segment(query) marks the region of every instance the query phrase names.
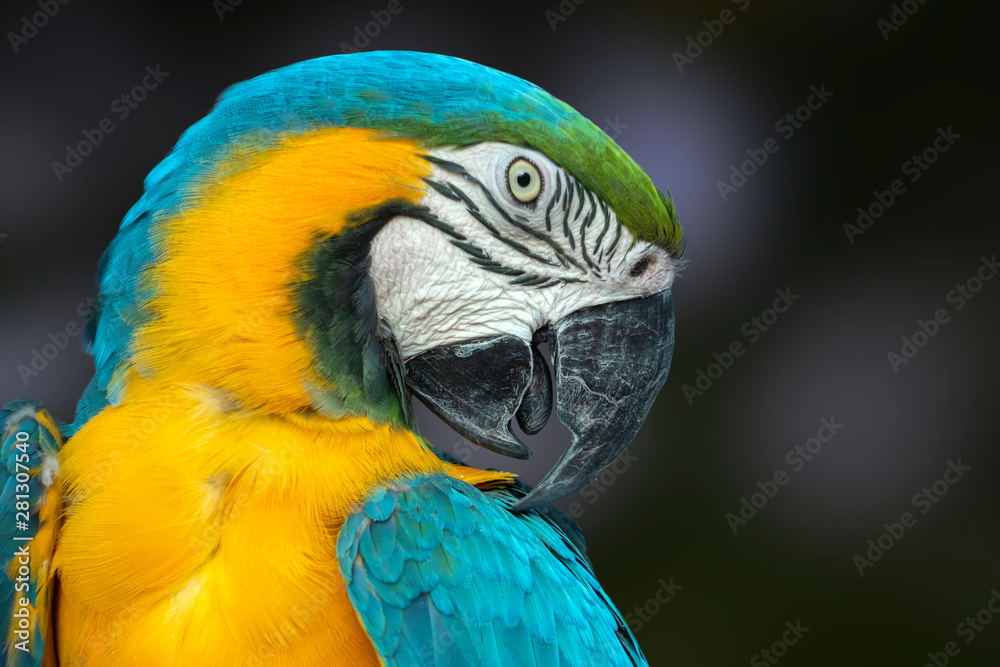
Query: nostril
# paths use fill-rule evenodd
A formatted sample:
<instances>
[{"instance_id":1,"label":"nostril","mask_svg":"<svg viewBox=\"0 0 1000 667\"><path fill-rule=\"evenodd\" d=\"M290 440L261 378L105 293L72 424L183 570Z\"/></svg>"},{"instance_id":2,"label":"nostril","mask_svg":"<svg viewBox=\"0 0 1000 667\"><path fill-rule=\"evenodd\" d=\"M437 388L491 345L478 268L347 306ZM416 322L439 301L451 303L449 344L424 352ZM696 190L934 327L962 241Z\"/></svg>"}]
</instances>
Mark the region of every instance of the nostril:
<instances>
[{"instance_id":1,"label":"nostril","mask_svg":"<svg viewBox=\"0 0 1000 667\"><path fill-rule=\"evenodd\" d=\"M652 263L648 256L639 259L630 271L630 275L634 278L637 278L644 274Z\"/></svg>"}]
</instances>

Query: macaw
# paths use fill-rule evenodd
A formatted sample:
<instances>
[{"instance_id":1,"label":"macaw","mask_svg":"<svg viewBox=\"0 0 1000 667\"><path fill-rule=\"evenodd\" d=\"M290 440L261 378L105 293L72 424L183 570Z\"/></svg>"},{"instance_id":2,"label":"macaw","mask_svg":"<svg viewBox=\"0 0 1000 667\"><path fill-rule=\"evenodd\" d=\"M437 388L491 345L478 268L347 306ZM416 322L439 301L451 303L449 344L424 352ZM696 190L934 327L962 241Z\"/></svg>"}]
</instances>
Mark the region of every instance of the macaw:
<instances>
[{"instance_id":1,"label":"macaw","mask_svg":"<svg viewBox=\"0 0 1000 667\"><path fill-rule=\"evenodd\" d=\"M667 375L673 346L672 284L683 242L673 203L612 139L571 107L522 79L462 59L414 52L373 52L317 58L276 70L229 88L151 172L100 263L96 306L85 333L97 367L71 424L59 427L38 402L16 401L1 412L5 582L0 617L8 621L7 665L120 666L611 666L648 664L622 617L595 579L578 527L550 504L592 481L635 437ZM554 408L573 436L556 464L533 489L506 472L471 468L435 449L418 434L411 398L416 395L460 434L488 449L525 459L531 451L510 429L513 418L529 436L541 430ZM552 372L538 348L545 341L552 351Z\"/></svg>"}]
</instances>

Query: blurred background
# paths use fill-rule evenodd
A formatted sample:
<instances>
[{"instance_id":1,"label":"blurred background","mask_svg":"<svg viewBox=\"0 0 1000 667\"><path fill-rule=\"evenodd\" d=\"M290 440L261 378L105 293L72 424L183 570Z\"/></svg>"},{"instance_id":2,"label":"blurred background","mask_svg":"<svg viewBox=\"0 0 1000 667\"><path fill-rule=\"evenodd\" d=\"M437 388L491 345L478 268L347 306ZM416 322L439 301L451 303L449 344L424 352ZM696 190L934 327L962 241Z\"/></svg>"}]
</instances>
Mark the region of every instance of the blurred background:
<instances>
[{"instance_id":1,"label":"blurred background","mask_svg":"<svg viewBox=\"0 0 1000 667\"><path fill-rule=\"evenodd\" d=\"M585 529L599 578L630 624L652 665L1000 665L1000 601L998 442L1000 267L998 84L992 17L985 3L731 1L652 3L594 0L485 3L403 1L388 15L386 1L270 4L219 0L179 8L172 3L68 3L47 17L37 2L4 2L0 58L0 399L41 398L65 422L93 369L74 332L83 322L99 257L141 189L143 177L230 84L296 61L356 49L412 49L461 56L536 82L602 126L674 197L687 239L686 265L674 288L678 332L671 375L630 452L596 483L561 504ZM528 463L502 459L468 444L423 410L424 435L476 466L510 469L537 483L568 440L556 422L528 441L536 453ZM88 155L66 154L86 137L100 138Z\"/></svg>"}]
</instances>

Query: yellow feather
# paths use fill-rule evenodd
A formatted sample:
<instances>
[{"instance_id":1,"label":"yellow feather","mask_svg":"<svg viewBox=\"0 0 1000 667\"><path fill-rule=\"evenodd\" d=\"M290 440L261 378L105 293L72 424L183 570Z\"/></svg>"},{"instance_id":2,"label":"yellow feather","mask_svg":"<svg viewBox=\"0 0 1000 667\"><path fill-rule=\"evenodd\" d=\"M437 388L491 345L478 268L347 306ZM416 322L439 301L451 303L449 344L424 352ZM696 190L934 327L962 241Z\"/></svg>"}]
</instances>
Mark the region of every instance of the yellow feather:
<instances>
[{"instance_id":1,"label":"yellow feather","mask_svg":"<svg viewBox=\"0 0 1000 667\"><path fill-rule=\"evenodd\" d=\"M274 647L274 656L261 665L332 665L331 656L345 655L343 665L379 664L348 600L338 570L335 548L339 525L375 484L406 474L449 470L412 433L360 419L284 418L245 411L207 413L195 390L136 387L127 405L107 409L84 426L63 451L61 474L69 503L57 554L62 590L60 605L60 655L85 659L87 665L150 664L148 656L169 656L163 664L244 664L265 647ZM164 419L142 437L142 424L155 413ZM343 646L354 646L359 653L343 654ZM107 637L95 646L91 636Z\"/></svg>"},{"instance_id":2,"label":"yellow feather","mask_svg":"<svg viewBox=\"0 0 1000 667\"><path fill-rule=\"evenodd\" d=\"M306 277L297 261L316 244L316 238L340 233L349 214L396 199L416 202L423 195L420 178L430 173L425 161L418 157L419 148L411 141L383 138L374 131L349 128L329 128L306 134L289 136L279 147L253 156L236 155L219 168L229 177L209 184L191 209L159 226L156 240L168 259L150 270L146 279L158 294L153 305L157 318L137 333L135 367L140 375L184 382L198 381L229 392L244 405L285 413L308 406L304 383L313 380L311 351L296 330L290 286ZM135 374L127 376L128 387L136 380Z\"/></svg>"},{"instance_id":3,"label":"yellow feather","mask_svg":"<svg viewBox=\"0 0 1000 667\"><path fill-rule=\"evenodd\" d=\"M375 485L409 474L444 471L487 486L505 482L510 476L443 464L411 433L359 417L331 420L309 412L304 383L311 379L311 354L292 321L290 286L303 277L296 261L322 236L340 232L349 213L393 199L418 200L425 166L412 142L383 138L367 130L329 129L287 138L279 148L259 155L233 157L187 211L163 224L159 240L168 259L147 274L158 295L153 305L158 319L138 332L135 366L125 371L125 401L94 416L67 444L61 455L60 482L66 514L53 564L60 578L57 637L62 665L115 666L232 665L368 667L381 664L348 598L337 564L336 539L342 522Z\"/></svg>"}]
</instances>

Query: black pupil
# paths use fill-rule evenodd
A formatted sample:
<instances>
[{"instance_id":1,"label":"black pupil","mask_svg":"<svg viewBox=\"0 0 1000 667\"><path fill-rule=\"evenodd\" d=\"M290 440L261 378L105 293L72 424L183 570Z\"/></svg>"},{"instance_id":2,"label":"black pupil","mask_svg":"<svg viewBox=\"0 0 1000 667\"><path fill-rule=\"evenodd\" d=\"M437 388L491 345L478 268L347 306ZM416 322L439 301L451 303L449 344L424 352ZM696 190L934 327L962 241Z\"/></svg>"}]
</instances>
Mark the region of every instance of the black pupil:
<instances>
[{"instance_id":1,"label":"black pupil","mask_svg":"<svg viewBox=\"0 0 1000 667\"><path fill-rule=\"evenodd\" d=\"M631 277L637 277L641 276L645 272L649 265L650 261L648 257L643 257L634 265L630 272Z\"/></svg>"},{"instance_id":2,"label":"black pupil","mask_svg":"<svg viewBox=\"0 0 1000 667\"><path fill-rule=\"evenodd\" d=\"M525 172L523 172L516 177L517 184L521 187L526 189L531 182L531 175Z\"/></svg>"}]
</instances>

